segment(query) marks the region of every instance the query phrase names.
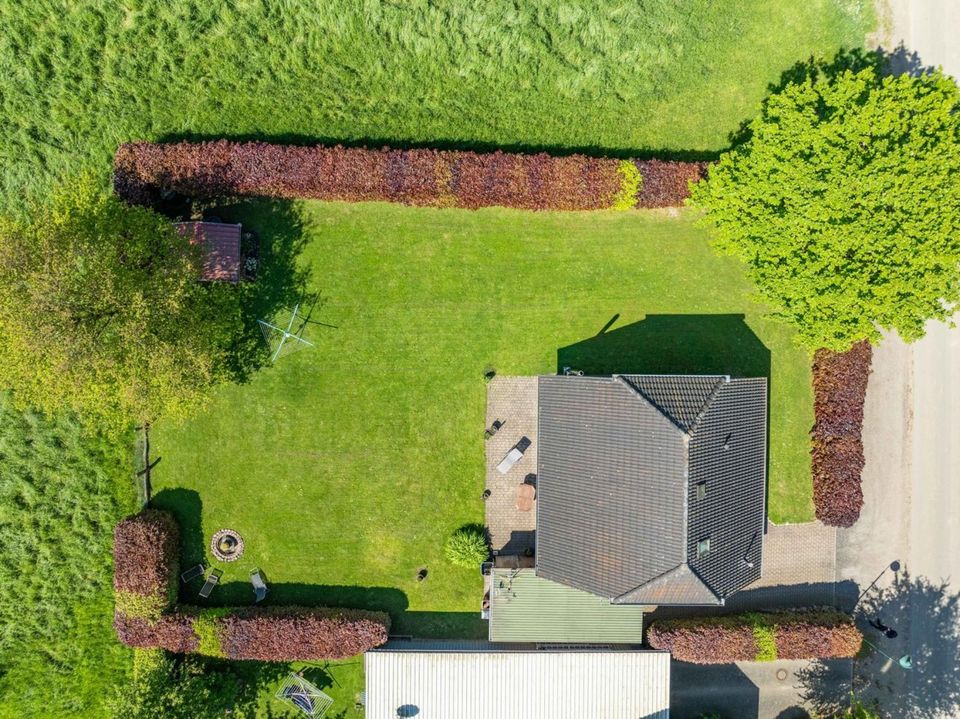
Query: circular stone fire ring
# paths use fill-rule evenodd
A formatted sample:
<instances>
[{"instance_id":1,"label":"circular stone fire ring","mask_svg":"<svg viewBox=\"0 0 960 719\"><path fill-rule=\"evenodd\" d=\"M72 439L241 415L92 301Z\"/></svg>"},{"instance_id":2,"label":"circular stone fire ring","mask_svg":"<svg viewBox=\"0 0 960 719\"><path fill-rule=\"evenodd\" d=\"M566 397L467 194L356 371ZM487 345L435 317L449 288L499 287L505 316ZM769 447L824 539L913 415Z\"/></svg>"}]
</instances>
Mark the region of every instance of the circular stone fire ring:
<instances>
[{"instance_id":1,"label":"circular stone fire ring","mask_svg":"<svg viewBox=\"0 0 960 719\"><path fill-rule=\"evenodd\" d=\"M244 549L244 544L242 538L239 533L231 529L221 529L214 534L211 540L211 553L219 560L225 562L230 562L238 559L242 556Z\"/></svg>"}]
</instances>

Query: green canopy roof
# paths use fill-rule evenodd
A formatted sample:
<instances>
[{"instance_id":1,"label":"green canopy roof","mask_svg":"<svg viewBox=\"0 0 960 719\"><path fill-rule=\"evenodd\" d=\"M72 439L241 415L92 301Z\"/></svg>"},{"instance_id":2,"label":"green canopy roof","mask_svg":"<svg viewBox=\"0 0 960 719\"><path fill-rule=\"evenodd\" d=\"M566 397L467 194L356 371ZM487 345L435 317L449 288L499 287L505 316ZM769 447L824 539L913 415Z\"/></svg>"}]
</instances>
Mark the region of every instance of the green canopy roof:
<instances>
[{"instance_id":1,"label":"green canopy roof","mask_svg":"<svg viewBox=\"0 0 960 719\"><path fill-rule=\"evenodd\" d=\"M642 607L635 605L613 605L607 599L536 576L534 569L494 569L490 592L490 612L489 639L493 642L527 642L601 644L615 643L638 644L642 643L643 616Z\"/></svg>"}]
</instances>

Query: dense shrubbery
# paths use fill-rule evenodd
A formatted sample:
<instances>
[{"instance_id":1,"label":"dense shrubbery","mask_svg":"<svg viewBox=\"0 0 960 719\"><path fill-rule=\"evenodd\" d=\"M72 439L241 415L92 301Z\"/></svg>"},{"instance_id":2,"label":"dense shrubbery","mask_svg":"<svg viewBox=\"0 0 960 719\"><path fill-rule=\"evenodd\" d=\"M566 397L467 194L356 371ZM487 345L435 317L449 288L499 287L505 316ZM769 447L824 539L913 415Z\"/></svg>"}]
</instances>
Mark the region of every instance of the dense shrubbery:
<instances>
[{"instance_id":1,"label":"dense shrubbery","mask_svg":"<svg viewBox=\"0 0 960 719\"><path fill-rule=\"evenodd\" d=\"M125 684L108 701L109 714L116 719L202 719L229 716L240 719L256 716L257 684L249 682L235 668L223 663L214 664L188 657L173 657L160 649L136 649L134 653L132 681Z\"/></svg>"},{"instance_id":2,"label":"dense shrubbery","mask_svg":"<svg viewBox=\"0 0 960 719\"><path fill-rule=\"evenodd\" d=\"M785 621L779 619L776 628L776 658L783 659L842 658L855 656L860 650L862 642L862 635L847 615L831 612L822 612L809 616L800 615Z\"/></svg>"},{"instance_id":3,"label":"dense shrubbery","mask_svg":"<svg viewBox=\"0 0 960 719\"><path fill-rule=\"evenodd\" d=\"M620 160L617 170L620 177L620 189L614 199L612 207L617 210L628 210L635 207L643 184L641 175L636 163L628 160Z\"/></svg>"},{"instance_id":4,"label":"dense shrubbery","mask_svg":"<svg viewBox=\"0 0 960 719\"><path fill-rule=\"evenodd\" d=\"M700 178L704 164L661 161L622 161L573 155L559 158L545 154L483 153L422 149L406 150L282 145L220 141L207 143L133 143L120 146L115 157L115 189L120 196L132 202L150 204L163 192L171 190L190 196L261 196L353 201L384 200L419 206L476 208L498 206L535 210L583 210L680 205L688 195L688 181Z\"/></svg>"},{"instance_id":5,"label":"dense shrubbery","mask_svg":"<svg viewBox=\"0 0 960 719\"><path fill-rule=\"evenodd\" d=\"M459 566L476 568L489 557L490 551L486 532L483 526L476 525L467 525L455 531L448 540L444 548L446 557L454 564Z\"/></svg>"},{"instance_id":6,"label":"dense shrubbery","mask_svg":"<svg viewBox=\"0 0 960 719\"><path fill-rule=\"evenodd\" d=\"M177 653L198 653L220 658L274 661L291 661L348 658L382 644L387 640L390 621L388 614L360 610L292 607L269 607L200 609L186 605L174 605L178 583L176 556L179 551L179 532L173 516L164 511L147 509L118 523L114 533L115 590L117 597L114 627L121 642L135 648L160 648Z\"/></svg>"},{"instance_id":7,"label":"dense shrubbery","mask_svg":"<svg viewBox=\"0 0 960 719\"><path fill-rule=\"evenodd\" d=\"M813 367L813 382L815 398L815 423L812 433L812 461L816 517L830 526L849 527L858 519L863 502L861 475L864 464L862 433L865 397L872 358L872 348L868 342L862 341L846 352L839 353L820 349L815 355Z\"/></svg>"},{"instance_id":8,"label":"dense shrubbery","mask_svg":"<svg viewBox=\"0 0 960 719\"><path fill-rule=\"evenodd\" d=\"M174 610L165 613L155 620L126 616L118 611L115 616L114 625L119 640L128 646L136 648L162 648L175 653L192 653L198 650L199 640L194 627L197 614L189 607L178 607Z\"/></svg>"},{"instance_id":9,"label":"dense shrubbery","mask_svg":"<svg viewBox=\"0 0 960 719\"><path fill-rule=\"evenodd\" d=\"M653 648L669 650L676 660L702 664L725 663L744 661L783 659L819 659L853 657L860 649L862 636L847 615L831 610L801 612L757 613L743 615L660 621L654 623L648 631L648 642Z\"/></svg>"},{"instance_id":10,"label":"dense shrubbery","mask_svg":"<svg viewBox=\"0 0 960 719\"><path fill-rule=\"evenodd\" d=\"M656 622L649 627L647 639L650 646L656 649L668 649L677 660L697 663L723 663L754 660L758 655L758 646L750 623L740 616Z\"/></svg>"}]
</instances>

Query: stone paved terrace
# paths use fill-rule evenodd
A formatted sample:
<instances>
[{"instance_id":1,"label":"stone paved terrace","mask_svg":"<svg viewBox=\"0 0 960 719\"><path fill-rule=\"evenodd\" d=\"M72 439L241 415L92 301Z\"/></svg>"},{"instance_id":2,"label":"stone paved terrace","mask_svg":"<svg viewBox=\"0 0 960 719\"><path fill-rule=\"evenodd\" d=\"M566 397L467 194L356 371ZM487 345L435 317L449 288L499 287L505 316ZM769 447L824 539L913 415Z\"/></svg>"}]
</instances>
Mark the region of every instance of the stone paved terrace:
<instances>
[{"instance_id":1,"label":"stone paved terrace","mask_svg":"<svg viewBox=\"0 0 960 719\"><path fill-rule=\"evenodd\" d=\"M764 541L762 578L729 598L726 605L734 609L750 609L823 605L840 606L846 604L848 592L852 589L856 597L856 589L836 581L837 529L816 522L780 525L769 524Z\"/></svg>"},{"instance_id":2,"label":"stone paved terrace","mask_svg":"<svg viewBox=\"0 0 960 719\"><path fill-rule=\"evenodd\" d=\"M491 492L486 502L486 524L489 529L493 551L502 554L522 554L526 549L534 550L534 532L536 525L536 500L532 510L523 513L516 508L517 488L529 476L537 473L538 425L537 377L516 377L496 376L489 384L487 390L486 427L490 427L495 420L504 423L499 431L485 443L486 459L486 489ZM520 460L504 476L495 468L506 455L524 436L532 442Z\"/></svg>"},{"instance_id":3,"label":"stone paved terrace","mask_svg":"<svg viewBox=\"0 0 960 719\"><path fill-rule=\"evenodd\" d=\"M763 549L763 575L761 579L729 597L723 607L659 607L649 615L650 619L717 613L728 613L754 610L819 606L836 606L847 610L857 598L857 587L851 582L838 582L836 571L837 530L816 521L802 524L775 525L769 522Z\"/></svg>"}]
</instances>

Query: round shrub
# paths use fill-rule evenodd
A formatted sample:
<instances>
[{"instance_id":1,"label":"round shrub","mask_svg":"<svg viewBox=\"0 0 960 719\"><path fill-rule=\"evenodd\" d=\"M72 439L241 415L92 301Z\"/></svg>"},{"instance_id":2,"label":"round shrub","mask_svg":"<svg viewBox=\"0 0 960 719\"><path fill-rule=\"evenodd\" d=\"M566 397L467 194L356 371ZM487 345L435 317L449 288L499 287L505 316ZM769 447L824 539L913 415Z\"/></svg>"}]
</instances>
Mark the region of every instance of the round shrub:
<instances>
[{"instance_id":1,"label":"round shrub","mask_svg":"<svg viewBox=\"0 0 960 719\"><path fill-rule=\"evenodd\" d=\"M467 526L459 529L452 534L445 547L445 553L450 562L458 566L469 567L474 567L485 561L489 555L489 549L485 530L478 526Z\"/></svg>"}]
</instances>

